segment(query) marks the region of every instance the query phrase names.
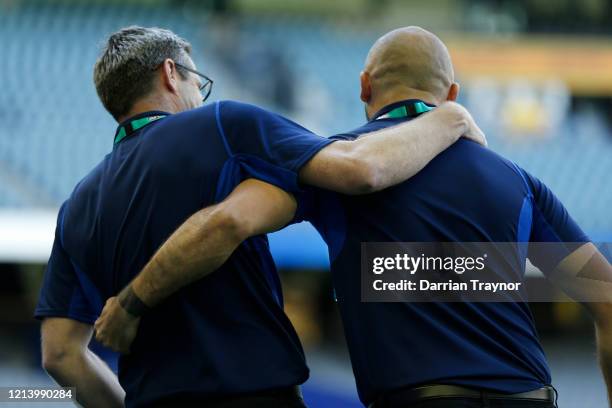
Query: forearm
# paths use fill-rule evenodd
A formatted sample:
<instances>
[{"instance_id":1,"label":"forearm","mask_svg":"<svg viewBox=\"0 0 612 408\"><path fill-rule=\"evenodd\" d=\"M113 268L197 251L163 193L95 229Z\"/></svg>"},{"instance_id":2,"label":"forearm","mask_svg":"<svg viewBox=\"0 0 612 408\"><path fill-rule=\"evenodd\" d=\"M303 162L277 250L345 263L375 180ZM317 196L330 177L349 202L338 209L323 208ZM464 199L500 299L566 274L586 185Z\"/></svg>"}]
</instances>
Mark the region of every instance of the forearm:
<instances>
[{"instance_id":1,"label":"forearm","mask_svg":"<svg viewBox=\"0 0 612 408\"><path fill-rule=\"evenodd\" d=\"M66 387L74 387L76 390L76 398L79 404L85 407L99 407L103 408L110 407L123 407L125 394L119 383L116 375L111 371L109 367L92 352L87 349L85 351L67 355L46 369L49 373L59 385Z\"/></svg>"},{"instance_id":2,"label":"forearm","mask_svg":"<svg viewBox=\"0 0 612 408\"><path fill-rule=\"evenodd\" d=\"M141 272L133 281L119 296L120 302L129 296L130 286L136 296L149 307L154 306L167 297L182 287L203 277L220 267L229 257L242 240L222 218L215 216L217 205L200 211L192 216L176 230L157 252Z\"/></svg>"},{"instance_id":3,"label":"forearm","mask_svg":"<svg viewBox=\"0 0 612 408\"><path fill-rule=\"evenodd\" d=\"M273 185L254 179L247 179L239 184L223 202L199 211L182 224L161 247L137 277L116 297L109 298L94 326L96 331L96 339L106 346L123 353L127 353L137 334L140 318L149 308L157 304L180 288L193 282L216 270L226 262L233 252L245 239L280 229L293 219L297 208L296 200L292 195Z\"/></svg>"},{"instance_id":4,"label":"forearm","mask_svg":"<svg viewBox=\"0 0 612 408\"><path fill-rule=\"evenodd\" d=\"M408 124L414 125L409 127L405 124L368 134L354 142L358 145L355 154L368 160L370 166L377 168L374 186L376 190L383 189L401 182L415 175L440 153L454 143L469 128L463 112L463 108L455 104L446 104Z\"/></svg>"},{"instance_id":5,"label":"forearm","mask_svg":"<svg viewBox=\"0 0 612 408\"><path fill-rule=\"evenodd\" d=\"M604 378L606 384L609 402L612 402L612 326L608 323L596 323L596 331L598 355L600 365ZM612 403L610 405L612 408Z\"/></svg>"},{"instance_id":6,"label":"forearm","mask_svg":"<svg viewBox=\"0 0 612 408\"><path fill-rule=\"evenodd\" d=\"M609 405L612 408L612 302L590 302L584 304L594 320L595 324L598 359L606 385ZM595 258L599 261L599 255ZM599 272L603 272L602 268Z\"/></svg>"},{"instance_id":7,"label":"forearm","mask_svg":"<svg viewBox=\"0 0 612 408\"><path fill-rule=\"evenodd\" d=\"M436 156L463 135L467 135L482 144L487 144L484 136L463 107L457 104L448 102L438 108L415 119L402 124L366 134L354 141L338 141L327 146L311 159L301 170L299 176L302 183L346 194L366 194L381 190L404 181L417 173Z\"/></svg>"},{"instance_id":8,"label":"forearm","mask_svg":"<svg viewBox=\"0 0 612 408\"><path fill-rule=\"evenodd\" d=\"M547 276L549 280L557 285L569 296L583 305L592 317L595 323L598 354L600 364L606 384L609 400L612 400L612 297L609 283L612 279L612 267L594 244L589 242L581 245L559 263L555 270ZM535 251L530 248L530 253Z\"/></svg>"}]
</instances>

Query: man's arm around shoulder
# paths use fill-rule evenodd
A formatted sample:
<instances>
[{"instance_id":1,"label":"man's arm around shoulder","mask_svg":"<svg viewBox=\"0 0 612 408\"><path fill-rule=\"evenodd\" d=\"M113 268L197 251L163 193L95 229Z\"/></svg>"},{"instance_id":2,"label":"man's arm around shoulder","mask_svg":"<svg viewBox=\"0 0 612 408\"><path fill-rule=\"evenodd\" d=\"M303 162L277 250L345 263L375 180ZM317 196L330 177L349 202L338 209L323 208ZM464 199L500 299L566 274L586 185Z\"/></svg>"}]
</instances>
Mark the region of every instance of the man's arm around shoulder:
<instances>
[{"instance_id":1,"label":"man's arm around shoulder","mask_svg":"<svg viewBox=\"0 0 612 408\"><path fill-rule=\"evenodd\" d=\"M199 211L191 217L173 233L136 278L119 295L108 300L96 325L96 338L105 345L121 352L128 352L142 314L180 288L204 276L221 266L242 241L251 236L274 231L286 225L293 218L297 205L292 195L274 186L257 180L245 180L221 203ZM305 183L350 194L365 193L382 189L405 180L415 174L438 154L464 134L485 144L484 137L465 109L456 103L445 103L434 111L407 123L365 135L356 141L332 143L321 150L301 169L300 178Z\"/></svg>"},{"instance_id":2,"label":"man's arm around shoulder","mask_svg":"<svg viewBox=\"0 0 612 408\"><path fill-rule=\"evenodd\" d=\"M460 138L464 136L486 146L486 138L465 108L455 102L446 102L438 108L415 119L402 124L366 134L354 141L338 141L323 148L301 169L299 176L303 183L347 194L364 194L381 190L404 181L415 175L434 158Z\"/></svg>"},{"instance_id":3,"label":"man's arm around shoulder","mask_svg":"<svg viewBox=\"0 0 612 408\"><path fill-rule=\"evenodd\" d=\"M199 279L219 268L231 255L241 242L250 237L278 230L291 221L298 205L292 195L273 185L254 179L248 179L237 186L223 202L206 208L195 213L176 230L160 248L138 276L116 297L109 298L96 324L96 339L106 346L123 353L127 353L135 335L141 315L182 287Z\"/></svg>"}]
</instances>

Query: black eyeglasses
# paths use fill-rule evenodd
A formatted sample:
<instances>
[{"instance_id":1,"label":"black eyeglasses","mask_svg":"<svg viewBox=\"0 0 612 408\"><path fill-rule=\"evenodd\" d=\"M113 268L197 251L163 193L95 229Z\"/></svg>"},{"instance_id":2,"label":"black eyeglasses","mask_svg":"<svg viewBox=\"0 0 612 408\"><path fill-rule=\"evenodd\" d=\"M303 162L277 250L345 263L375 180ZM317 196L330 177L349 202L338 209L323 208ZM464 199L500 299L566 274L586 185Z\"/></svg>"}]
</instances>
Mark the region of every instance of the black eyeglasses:
<instances>
[{"instance_id":1,"label":"black eyeglasses","mask_svg":"<svg viewBox=\"0 0 612 408\"><path fill-rule=\"evenodd\" d=\"M175 62L175 65L204 79L205 81L198 87L203 96L202 102L205 102L210 95L212 90L213 80L201 73L193 69L187 67L181 64Z\"/></svg>"}]
</instances>

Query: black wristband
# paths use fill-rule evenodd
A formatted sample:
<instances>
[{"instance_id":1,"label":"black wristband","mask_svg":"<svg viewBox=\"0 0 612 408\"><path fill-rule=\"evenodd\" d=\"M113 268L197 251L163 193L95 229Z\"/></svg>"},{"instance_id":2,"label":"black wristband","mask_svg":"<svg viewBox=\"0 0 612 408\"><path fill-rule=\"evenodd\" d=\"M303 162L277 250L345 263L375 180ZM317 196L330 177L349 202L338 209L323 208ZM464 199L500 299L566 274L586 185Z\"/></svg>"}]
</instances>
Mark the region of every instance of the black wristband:
<instances>
[{"instance_id":1,"label":"black wristband","mask_svg":"<svg viewBox=\"0 0 612 408\"><path fill-rule=\"evenodd\" d=\"M130 314L136 317L140 317L149 312L151 308L144 303L135 293L130 285L121 292L118 299L121 306Z\"/></svg>"}]
</instances>

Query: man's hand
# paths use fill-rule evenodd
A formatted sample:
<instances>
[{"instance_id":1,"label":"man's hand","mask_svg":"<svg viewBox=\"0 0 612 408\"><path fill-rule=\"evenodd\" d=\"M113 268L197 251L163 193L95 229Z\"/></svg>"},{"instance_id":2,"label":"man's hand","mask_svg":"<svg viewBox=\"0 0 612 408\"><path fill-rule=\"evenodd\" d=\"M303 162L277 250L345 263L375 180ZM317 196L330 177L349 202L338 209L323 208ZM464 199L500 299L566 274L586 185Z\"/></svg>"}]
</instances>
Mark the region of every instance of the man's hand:
<instances>
[{"instance_id":1,"label":"man's hand","mask_svg":"<svg viewBox=\"0 0 612 408\"><path fill-rule=\"evenodd\" d=\"M451 123L453 115L459 114L465 121L466 125L466 130L463 134L462 137L469 139L486 147L488 145L486 137L483 131L481 130L465 107L455 102L447 101L440 105L441 108L443 106L449 109L445 114L450 116L447 120Z\"/></svg>"},{"instance_id":2,"label":"man's hand","mask_svg":"<svg viewBox=\"0 0 612 408\"><path fill-rule=\"evenodd\" d=\"M136 335L139 326L140 318L132 315L125 310L119 302L117 297L112 297L107 300L100 316L94 324L95 336L96 340L105 346L115 351L125 354L129 353L130 347Z\"/></svg>"}]
</instances>

